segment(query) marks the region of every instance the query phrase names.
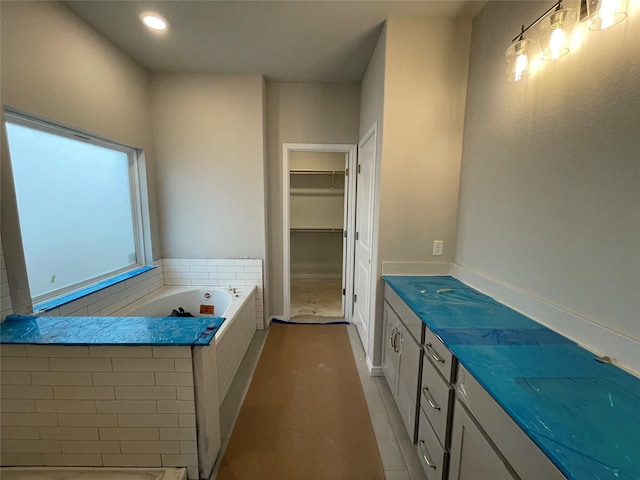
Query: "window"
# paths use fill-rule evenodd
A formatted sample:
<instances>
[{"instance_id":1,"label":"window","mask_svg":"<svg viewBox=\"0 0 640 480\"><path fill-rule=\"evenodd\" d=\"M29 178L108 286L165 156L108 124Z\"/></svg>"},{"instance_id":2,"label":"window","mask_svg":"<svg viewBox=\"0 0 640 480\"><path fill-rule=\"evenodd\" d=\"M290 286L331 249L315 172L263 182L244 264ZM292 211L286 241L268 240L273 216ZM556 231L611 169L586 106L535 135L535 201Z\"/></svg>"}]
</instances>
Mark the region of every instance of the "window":
<instances>
[{"instance_id":1,"label":"window","mask_svg":"<svg viewBox=\"0 0 640 480\"><path fill-rule=\"evenodd\" d=\"M145 265L144 234L141 222L142 210L136 150L76 131L11 111L5 111L5 122L14 181L22 244L32 301L38 303L81 289L93 284Z\"/></svg>"}]
</instances>

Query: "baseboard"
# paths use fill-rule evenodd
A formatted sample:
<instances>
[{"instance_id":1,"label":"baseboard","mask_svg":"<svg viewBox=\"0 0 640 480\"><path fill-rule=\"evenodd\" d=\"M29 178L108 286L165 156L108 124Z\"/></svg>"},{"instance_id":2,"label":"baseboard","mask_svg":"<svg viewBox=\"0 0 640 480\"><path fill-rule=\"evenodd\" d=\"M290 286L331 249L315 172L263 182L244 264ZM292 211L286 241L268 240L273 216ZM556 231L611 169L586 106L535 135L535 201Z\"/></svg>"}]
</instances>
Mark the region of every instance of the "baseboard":
<instances>
[{"instance_id":1,"label":"baseboard","mask_svg":"<svg viewBox=\"0 0 640 480\"><path fill-rule=\"evenodd\" d=\"M339 274L291 274L290 277L292 279L340 279L343 277Z\"/></svg>"},{"instance_id":2,"label":"baseboard","mask_svg":"<svg viewBox=\"0 0 640 480\"><path fill-rule=\"evenodd\" d=\"M366 363L370 376L375 377L383 376L383 372L381 366L375 366L371 364L370 359L368 355L366 355L365 360L366 358Z\"/></svg>"},{"instance_id":3,"label":"baseboard","mask_svg":"<svg viewBox=\"0 0 640 480\"><path fill-rule=\"evenodd\" d=\"M559 306L551 304L543 299L504 283L496 279L471 270L454 263L452 267L452 276L466 284L540 323L574 341L586 349L599 356L606 355L612 358L617 366L635 375L640 377L640 358L638 354L640 343L636 340L600 325L587 318L582 317Z\"/></svg>"}]
</instances>

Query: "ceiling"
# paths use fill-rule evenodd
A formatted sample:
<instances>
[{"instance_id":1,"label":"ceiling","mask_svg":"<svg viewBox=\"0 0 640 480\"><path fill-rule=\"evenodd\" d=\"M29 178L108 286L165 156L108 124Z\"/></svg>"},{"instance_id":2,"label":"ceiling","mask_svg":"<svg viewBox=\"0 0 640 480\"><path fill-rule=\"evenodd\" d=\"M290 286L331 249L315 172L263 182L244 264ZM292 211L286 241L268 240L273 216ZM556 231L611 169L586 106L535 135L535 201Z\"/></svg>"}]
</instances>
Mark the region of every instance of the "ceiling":
<instances>
[{"instance_id":1,"label":"ceiling","mask_svg":"<svg viewBox=\"0 0 640 480\"><path fill-rule=\"evenodd\" d=\"M169 0L158 1L72 0L62 3L147 70L167 72L206 72L244 74L262 74L270 81L304 82L355 82L362 78L386 18L446 18L473 17L485 4L487 0L428 0L393 0L389 1L367 0L344 1L340 0L305 0L209 1ZM143 26L138 17L144 10L158 13L168 20L170 27L165 33L154 33Z\"/></svg>"}]
</instances>

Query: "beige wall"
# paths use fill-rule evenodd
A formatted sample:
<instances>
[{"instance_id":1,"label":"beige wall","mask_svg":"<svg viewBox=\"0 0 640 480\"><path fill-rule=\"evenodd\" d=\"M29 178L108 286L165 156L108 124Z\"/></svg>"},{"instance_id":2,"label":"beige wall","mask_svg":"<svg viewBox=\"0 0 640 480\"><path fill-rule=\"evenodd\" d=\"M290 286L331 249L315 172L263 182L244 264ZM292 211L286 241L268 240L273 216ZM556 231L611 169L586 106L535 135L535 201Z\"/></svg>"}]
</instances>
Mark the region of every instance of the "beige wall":
<instances>
[{"instance_id":1,"label":"beige wall","mask_svg":"<svg viewBox=\"0 0 640 480\"><path fill-rule=\"evenodd\" d=\"M267 186L268 194L268 238L269 248L267 268L270 292L270 316L283 314L282 270L283 266L282 251L282 143L322 143L355 144L358 140L360 89L359 84L319 84L267 83L267 124L268 146Z\"/></svg>"},{"instance_id":2,"label":"beige wall","mask_svg":"<svg viewBox=\"0 0 640 480\"><path fill-rule=\"evenodd\" d=\"M362 81L361 90L359 140L363 140L372 127L376 124L376 181L378 186L381 169L384 128L385 76L386 68L386 58L387 26L385 25L381 33L371 59L368 65ZM378 277L381 270L381 263L377 254L378 246L379 218L375 217L373 224L372 261L371 265L372 285L370 311L373 315L373 320L370 324L374 330L368 334L374 336L373 351L366 351L372 365L380 365L380 347L382 340L382 326L382 306L384 287L383 283ZM374 209L378 212L379 204L379 191L375 191L374 196ZM361 339L363 344L368 347L369 339Z\"/></svg>"},{"instance_id":3,"label":"beige wall","mask_svg":"<svg viewBox=\"0 0 640 480\"><path fill-rule=\"evenodd\" d=\"M154 257L160 257L160 244L155 197L155 175L149 114L149 74L57 2L20 2L4 1L0 3L1 15L1 104L7 106L144 150L149 192L150 220ZM8 253L22 247L14 231L12 235L4 235L3 242L8 263L16 258ZM25 290L14 277L14 296L20 302L25 301ZM2 199L3 206L8 203L7 198ZM5 197L10 189L3 188ZM22 268L14 267L14 273Z\"/></svg>"},{"instance_id":4,"label":"beige wall","mask_svg":"<svg viewBox=\"0 0 640 480\"><path fill-rule=\"evenodd\" d=\"M387 21L384 66L383 109L383 129L381 146L377 269L378 277L372 297L375 307L375 337L379 341L382 315L383 283L379 276L387 264L391 265L394 273L449 273L449 263L453 258L455 240L459 175L461 158L468 55L471 23L467 20L458 21L420 19L391 19ZM433 240L444 240L444 256L432 257ZM369 352L373 365L380 365L380 344L375 343L373 352ZM379 81L382 73L371 71ZM367 110L380 112L380 108L371 107ZM378 64L372 62L370 69ZM369 104L379 101L374 98Z\"/></svg>"},{"instance_id":5,"label":"beige wall","mask_svg":"<svg viewBox=\"0 0 640 480\"><path fill-rule=\"evenodd\" d=\"M508 83L504 71L504 51L522 23L540 14L539 2L489 3L474 22L464 143L458 241L455 261L464 268L583 319L578 329L561 323L557 327L573 339L594 324L605 327L601 332L611 331L636 341L640 340L640 168L639 156L640 74L637 47L640 43L640 7L636 4L625 22L609 30L591 32L580 26L582 45L554 63L546 63L531 77L522 82ZM582 340L599 347L600 335ZM607 354L615 357L618 352L604 349Z\"/></svg>"},{"instance_id":6,"label":"beige wall","mask_svg":"<svg viewBox=\"0 0 640 480\"><path fill-rule=\"evenodd\" d=\"M237 258L246 256L264 258L266 251L265 242L263 144L263 82L260 76L201 74L154 74L152 80L152 116L157 158L158 203L162 214L161 228L163 245L164 258Z\"/></svg>"}]
</instances>

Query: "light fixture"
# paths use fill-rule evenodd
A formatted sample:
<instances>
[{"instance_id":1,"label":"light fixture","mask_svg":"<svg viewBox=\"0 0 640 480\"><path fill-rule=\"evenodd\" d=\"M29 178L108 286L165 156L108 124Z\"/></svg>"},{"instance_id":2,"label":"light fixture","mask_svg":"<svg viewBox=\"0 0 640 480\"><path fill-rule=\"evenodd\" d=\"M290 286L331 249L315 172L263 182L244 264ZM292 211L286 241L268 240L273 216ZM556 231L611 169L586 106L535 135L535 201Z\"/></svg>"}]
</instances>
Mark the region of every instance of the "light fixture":
<instances>
[{"instance_id":1,"label":"light fixture","mask_svg":"<svg viewBox=\"0 0 640 480\"><path fill-rule=\"evenodd\" d=\"M628 0L586 0L587 6L587 11L589 19L589 30L604 30L624 20L627 15Z\"/></svg>"},{"instance_id":2,"label":"light fixture","mask_svg":"<svg viewBox=\"0 0 640 480\"><path fill-rule=\"evenodd\" d=\"M577 19L577 15L575 11L570 9L562 9L562 1L560 1L553 12L544 18L540 26L541 59L547 61L557 59L565 55L570 51L569 47L572 31Z\"/></svg>"},{"instance_id":3,"label":"light fixture","mask_svg":"<svg viewBox=\"0 0 640 480\"><path fill-rule=\"evenodd\" d=\"M523 24L521 34L513 40L513 42L506 52L507 69L508 81L518 81L529 76L530 72L531 55L535 47L533 40L524 38L525 29Z\"/></svg>"},{"instance_id":4,"label":"light fixture","mask_svg":"<svg viewBox=\"0 0 640 480\"><path fill-rule=\"evenodd\" d=\"M166 19L157 14L149 12L144 12L139 15L140 19L146 26L155 31L163 31L167 29L169 25Z\"/></svg>"}]
</instances>

